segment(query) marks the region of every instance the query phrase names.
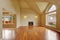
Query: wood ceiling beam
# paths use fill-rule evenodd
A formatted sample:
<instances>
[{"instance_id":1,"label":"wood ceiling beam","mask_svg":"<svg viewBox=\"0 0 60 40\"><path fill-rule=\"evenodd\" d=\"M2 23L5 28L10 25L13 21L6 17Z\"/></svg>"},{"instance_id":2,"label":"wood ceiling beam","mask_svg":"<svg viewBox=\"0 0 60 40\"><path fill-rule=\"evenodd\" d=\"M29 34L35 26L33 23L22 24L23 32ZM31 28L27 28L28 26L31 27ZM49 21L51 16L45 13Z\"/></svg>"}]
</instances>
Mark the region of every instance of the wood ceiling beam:
<instances>
[{"instance_id":1,"label":"wood ceiling beam","mask_svg":"<svg viewBox=\"0 0 60 40\"><path fill-rule=\"evenodd\" d=\"M43 12L44 14L48 8L50 4L49 2L48 4Z\"/></svg>"}]
</instances>

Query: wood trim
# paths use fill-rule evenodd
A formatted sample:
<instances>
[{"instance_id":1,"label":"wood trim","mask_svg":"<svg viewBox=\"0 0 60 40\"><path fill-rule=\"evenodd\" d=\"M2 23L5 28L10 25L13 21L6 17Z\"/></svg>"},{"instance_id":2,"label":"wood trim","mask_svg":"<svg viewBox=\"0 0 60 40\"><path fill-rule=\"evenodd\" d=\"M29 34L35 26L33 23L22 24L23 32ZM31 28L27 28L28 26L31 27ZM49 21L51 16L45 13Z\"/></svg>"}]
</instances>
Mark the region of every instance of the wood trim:
<instances>
[{"instance_id":1,"label":"wood trim","mask_svg":"<svg viewBox=\"0 0 60 40\"><path fill-rule=\"evenodd\" d=\"M44 14L48 8L50 3L48 3L48 4L43 12Z\"/></svg>"},{"instance_id":2,"label":"wood trim","mask_svg":"<svg viewBox=\"0 0 60 40\"><path fill-rule=\"evenodd\" d=\"M56 10L52 11L45 14L49 14L57 11Z\"/></svg>"}]
</instances>

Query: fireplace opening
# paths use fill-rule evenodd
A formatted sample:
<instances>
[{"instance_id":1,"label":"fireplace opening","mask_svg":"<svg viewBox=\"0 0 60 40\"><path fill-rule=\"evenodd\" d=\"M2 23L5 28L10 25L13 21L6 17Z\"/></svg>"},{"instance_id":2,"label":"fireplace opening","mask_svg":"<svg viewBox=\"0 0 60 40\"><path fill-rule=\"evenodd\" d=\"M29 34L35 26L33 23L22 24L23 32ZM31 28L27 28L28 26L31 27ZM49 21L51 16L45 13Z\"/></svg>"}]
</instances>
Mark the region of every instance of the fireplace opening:
<instances>
[{"instance_id":1,"label":"fireplace opening","mask_svg":"<svg viewBox=\"0 0 60 40\"><path fill-rule=\"evenodd\" d=\"M28 26L33 26L33 22L28 22Z\"/></svg>"}]
</instances>

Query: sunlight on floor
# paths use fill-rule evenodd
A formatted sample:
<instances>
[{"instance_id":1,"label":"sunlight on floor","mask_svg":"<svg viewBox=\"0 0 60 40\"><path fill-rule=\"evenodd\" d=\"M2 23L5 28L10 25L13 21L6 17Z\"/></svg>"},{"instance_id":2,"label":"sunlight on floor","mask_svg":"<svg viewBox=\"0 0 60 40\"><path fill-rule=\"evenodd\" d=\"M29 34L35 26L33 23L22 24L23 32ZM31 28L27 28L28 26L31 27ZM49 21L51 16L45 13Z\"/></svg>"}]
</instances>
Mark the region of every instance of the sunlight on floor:
<instances>
[{"instance_id":1,"label":"sunlight on floor","mask_svg":"<svg viewBox=\"0 0 60 40\"><path fill-rule=\"evenodd\" d=\"M15 32L16 31L12 30L3 29L3 31L2 38L5 39L14 39L15 37Z\"/></svg>"},{"instance_id":2,"label":"sunlight on floor","mask_svg":"<svg viewBox=\"0 0 60 40\"><path fill-rule=\"evenodd\" d=\"M58 40L57 33L48 29L46 29L46 40Z\"/></svg>"}]
</instances>

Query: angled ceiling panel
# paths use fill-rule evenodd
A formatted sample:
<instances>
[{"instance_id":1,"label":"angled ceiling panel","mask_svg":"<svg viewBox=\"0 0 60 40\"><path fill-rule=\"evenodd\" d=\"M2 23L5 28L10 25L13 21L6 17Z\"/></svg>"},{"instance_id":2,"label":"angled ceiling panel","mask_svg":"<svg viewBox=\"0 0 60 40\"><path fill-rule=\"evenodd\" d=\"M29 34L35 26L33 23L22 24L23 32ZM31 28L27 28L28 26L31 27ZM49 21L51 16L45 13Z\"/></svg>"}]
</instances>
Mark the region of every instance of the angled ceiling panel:
<instances>
[{"instance_id":1,"label":"angled ceiling panel","mask_svg":"<svg viewBox=\"0 0 60 40\"><path fill-rule=\"evenodd\" d=\"M29 8L28 4L24 1L20 1L20 8Z\"/></svg>"},{"instance_id":2,"label":"angled ceiling panel","mask_svg":"<svg viewBox=\"0 0 60 40\"><path fill-rule=\"evenodd\" d=\"M37 5L41 11L42 12L45 10L48 4L48 2L36 2Z\"/></svg>"}]
</instances>

